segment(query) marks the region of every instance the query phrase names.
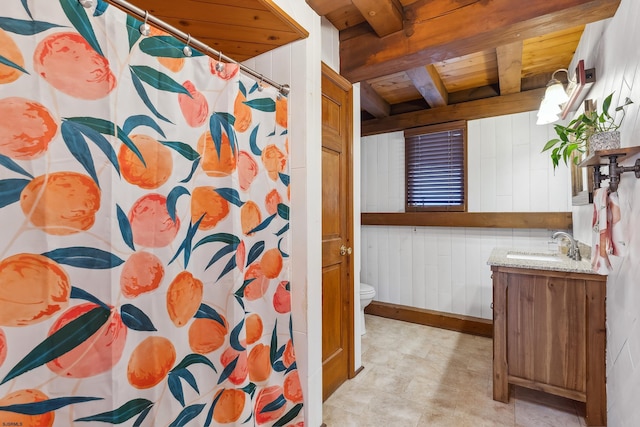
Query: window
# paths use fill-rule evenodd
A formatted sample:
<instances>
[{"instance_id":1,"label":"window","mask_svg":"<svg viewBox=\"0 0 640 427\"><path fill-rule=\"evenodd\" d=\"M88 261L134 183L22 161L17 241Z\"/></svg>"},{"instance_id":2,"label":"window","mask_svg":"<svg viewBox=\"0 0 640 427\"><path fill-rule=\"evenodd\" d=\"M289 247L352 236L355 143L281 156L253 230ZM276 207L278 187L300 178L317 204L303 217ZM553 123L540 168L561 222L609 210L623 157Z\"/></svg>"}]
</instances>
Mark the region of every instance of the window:
<instances>
[{"instance_id":1,"label":"window","mask_svg":"<svg viewBox=\"0 0 640 427\"><path fill-rule=\"evenodd\" d=\"M406 183L406 211L466 211L466 121L459 121L445 124L410 129L405 132Z\"/></svg>"}]
</instances>

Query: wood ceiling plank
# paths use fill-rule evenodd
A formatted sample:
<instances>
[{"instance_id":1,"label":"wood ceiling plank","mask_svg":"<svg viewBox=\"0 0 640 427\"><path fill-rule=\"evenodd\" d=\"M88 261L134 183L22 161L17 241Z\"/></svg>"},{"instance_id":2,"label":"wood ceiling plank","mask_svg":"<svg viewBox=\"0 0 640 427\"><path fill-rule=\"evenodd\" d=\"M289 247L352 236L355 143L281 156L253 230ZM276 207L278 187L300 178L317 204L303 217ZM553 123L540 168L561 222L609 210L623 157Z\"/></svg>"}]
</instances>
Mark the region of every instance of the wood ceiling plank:
<instances>
[{"instance_id":1,"label":"wood ceiling plank","mask_svg":"<svg viewBox=\"0 0 640 427\"><path fill-rule=\"evenodd\" d=\"M202 42L236 61L241 62L259 55L274 48L274 45L265 45L254 42L246 42L223 40L216 38L210 39L205 37L198 39Z\"/></svg>"},{"instance_id":2,"label":"wood ceiling plank","mask_svg":"<svg viewBox=\"0 0 640 427\"><path fill-rule=\"evenodd\" d=\"M447 88L449 93L471 89L477 87L488 85L498 84L498 80L497 67L490 73L480 73L465 80L461 79L457 79L454 81L447 83Z\"/></svg>"},{"instance_id":3,"label":"wood ceiling plank","mask_svg":"<svg viewBox=\"0 0 640 427\"><path fill-rule=\"evenodd\" d=\"M393 105L398 103L421 98L420 94L405 72L401 72L390 75L368 81L368 82L379 95L389 103Z\"/></svg>"},{"instance_id":4,"label":"wood ceiling plank","mask_svg":"<svg viewBox=\"0 0 640 427\"><path fill-rule=\"evenodd\" d=\"M431 64L425 67L418 67L407 71L407 74L412 81L417 90L418 90L430 107L434 108L444 106L448 104L448 92L435 67Z\"/></svg>"},{"instance_id":5,"label":"wood ceiling plank","mask_svg":"<svg viewBox=\"0 0 640 427\"><path fill-rule=\"evenodd\" d=\"M171 22L166 21L180 30L187 22L194 21L206 22L213 26L219 24L250 26L260 29L271 29L283 31L301 32L305 37L309 35L303 28L296 24L293 29L289 24L294 21L289 17L283 21L283 17L278 16L262 4L261 0L254 0L255 8L240 7L236 5L211 3L194 0L182 0L178 2L174 0L133 0L132 3L155 16L171 17Z\"/></svg>"},{"instance_id":6,"label":"wood ceiling plank","mask_svg":"<svg viewBox=\"0 0 640 427\"><path fill-rule=\"evenodd\" d=\"M259 44L268 45L275 47L289 43L298 39L297 35L289 31L283 31L271 29L260 29L249 26L233 25L224 23L213 26L207 22L194 20L188 21L188 25L183 25L182 30L203 42L204 39L231 42L245 42L249 43L254 42ZM154 15L164 21L168 22L173 17L158 15Z\"/></svg>"},{"instance_id":7,"label":"wood ceiling plank","mask_svg":"<svg viewBox=\"0 0 640 427\"><path fill-rule=\"evenodd\" d=\"M307 38L309 35L308 31L299 23L285 12L276 2L275 0L257 0L269 11L279 19L281 20L284 25L288 27L294 32L300 36L299 38Z\"/></svg>"},{"instance_id":8,"label":"wood ceiling plank","mask_svg":"<svg viewBox=\"0 0 640 427\"><path fill-rule=\"evenodd\" d=\"M307 30L290 17L272 0L235 0L232 4L227 0L182 0L178 2L171 0L128 0L134 5L168 24L232 58L237 61L246 60L293 41L308 37Z\"/></svg>"},{"instance_id":9,"label":"wood ceiling plank","mask_svg":"<svg viewBox=\"0 0 640 427\"><path fill-rule=\"evenodd\" d=\"M390 104L383 99L367 82L360 82L360 94L361 108L377 118L388 117L390 114L391 108Z\"/></svg>"},{"instance_id":10,"label":"wood ceiling plank","mask_svg":"<svg viewBox=\"0 0 640 427\"><path fill-rule=\"evenodd\" d=\"M475 87L465 90L449 93L449 105L472 101L485 98L496 97L500 95L498 90L497 85L489 85L485 86Z\"/></svg>"},{"instance_id":11,"label":"wood ceiling plank","mask_svg":"<svg viewBox=\"0 0 640 427\"><path fill-rule=\"evenodd\" d=\"M497 61L495 49L492 49L473 53L456 58L453 58L433 64L436 68L449 93L462 90L494 83L498 82Z\"/></svg>"},{"instance_id":12,"label":"wood ceiling plank","mask_svg":"<svg viewBox=\"0 0 640 427\"><path fill-rule=\"evenodd\" d=\"M559 68L566 68L571 61L579 43L581 37L583 26L579 31L561 37L539 38L531 40L525 40L523 44L523 68L522 73L524 77L535 75L543 72L552 71Z\"/></svg>"},{"instance_id":13,"label":"wood ceiling plank","mask_svg":"<svg viewBox=\"0 0 640 427\"><path fill-rule=\"evenodd\" d=\"M494 48L499 45L514 42L600 20L611 17L617 9L621 0L556 0L552 2L545 0L531 0L514 5L513 0L467 1L467 5L460 5L461 0L441 0L426 2L417 2L405 8L405 15L411 19L405 30L380 39L373 33L363 34L341 41L341 74L353 82L365 80L420 66L426 63L434 63L480 51ZM458 4L458 8L438 16L438 7L441 3Z\"/></svg>"},{"instance_id":14,"label":"wood ceiling plank","mask_svg":"<svg viewBox=\"0 0 640 427\"><path fill-rule=\"evenodd\" d=\"M537 110L546 88L541 88L534 90L473 101L426 110L396 115L380 119L369 120L362 123L362 136L393 132L420 126L435 124L458 120L470 120Z\"/></svg>"},{"instance_id":15,"label":"wood ceiling plank","mask_svg":"<svg viewBox=\"0 0 640 427\"><path fill-rule=\"evenodd\" d=\"M510 44L498 46L496 50L498 67L500 93L503 95L521 92L522 64L522 59L523 43L519 41Z\"/></svg>"},{"instance_id":16,"label":"wood ceiling plank","mask_svg":"<svg viewBox=\"0 0 640 427\"><path fill-rule=\"evenodd\" d=\"M470 64L466 64L460 63L455 66L442 66L438 64L434 64L440 75L443 80L448 83L450 79L454 79L458 78L465 79L475 74L480 73L490 74L491 70L496 70L495 73L497 77L497 68L498 66L497 59L494 55L493 59L487 61Z\"/></svg>"},{"instance_id":17,"label":"wood ceiling plank","mask_svg":"<svg viewBox=\"0 0 640 427\"><path fill-rule=\"evenodd\" d=\"M402 30L404 17L402 11L398 9L392 0L351 0L353 4L367 21L380 38L398 31Z\"/></svg>"}]
</instances>

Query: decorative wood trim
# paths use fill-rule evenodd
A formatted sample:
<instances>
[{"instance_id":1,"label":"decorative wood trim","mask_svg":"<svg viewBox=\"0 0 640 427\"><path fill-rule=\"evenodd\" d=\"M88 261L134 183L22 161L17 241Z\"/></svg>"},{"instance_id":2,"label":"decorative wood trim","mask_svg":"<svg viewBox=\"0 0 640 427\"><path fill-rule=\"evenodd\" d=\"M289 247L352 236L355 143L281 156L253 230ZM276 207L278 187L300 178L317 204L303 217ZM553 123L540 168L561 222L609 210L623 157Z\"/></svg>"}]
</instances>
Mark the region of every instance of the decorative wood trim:
<instances>
[{"instance_id":1,"label":"decorative wood trim","mask_svg":"<svg viewBox=\"0 0 640 427\"><path fill-rule=\"evenodd\" d=\"M401 212L399 213L361 213L361 225L404 226L464 227L501 228L554 229L572 229L572 212L508 212L502 213L488 212L484 213L458 212Z\"/></svg>"},{"instance_id":2,"label":"decorative wood trim","mask_svg":"<svg viewBox=\"0 0 640 427\"><path fill-rule=\"evenodd\" d=\"M331 81L338 86L345 92L352 90L352 85L349 81L339 74L332 68L323 61L321 64L321 73Z\"/></svg>"},{"instance_id":3,"label":"decorative wood trim","mask_svg":"<svg viewBox=\"0 0 640 427\"><path fill-rule=\"evenodd\" d=\"M492 338L493 334L493 324L491 320L441 312L395 304L373 301L365 308L365 313L398 320L460 332L475 335Z\"/></svg>"},{"instance_id":4,"label":"decorative wood trim","mask_svg":"<svg viewBox=\"0 0 640 427\"><path fill-rule=\"evenodd\" d=\"M372 135L408 129L415 127L435 124L458 120L471 120L537 110L546 88L540 88L528 91L472 101L419 111L394 115L380 119L367 120L362 123L362 136Z\"/></svg>"}]
</instances>

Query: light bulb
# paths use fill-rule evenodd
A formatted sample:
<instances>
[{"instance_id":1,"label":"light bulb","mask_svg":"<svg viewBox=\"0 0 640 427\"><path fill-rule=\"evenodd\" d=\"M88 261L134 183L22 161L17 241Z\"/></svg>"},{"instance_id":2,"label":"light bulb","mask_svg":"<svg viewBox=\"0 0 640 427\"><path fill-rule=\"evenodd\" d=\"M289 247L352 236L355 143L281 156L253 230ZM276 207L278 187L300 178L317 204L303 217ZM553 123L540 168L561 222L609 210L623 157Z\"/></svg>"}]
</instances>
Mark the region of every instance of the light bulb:
<instances>
[{"instance_id":1,"label":"light bulb","mask_svg":"<svg viewBox=\"0 0 640 427\"><path fill-rule=\"evenodd\" d=\"M537 120L536 125L542 125L552 123L559 119L559 115L562 111L558 104L551 102L546 96L541 103L539 110L537 114Z\"/></svg>"},{"instance_id":2,"label":"light bulb","mask_svg":"<svg viewBox=\"0 0 640 427\"><path fill-rule=\"evenodd\" d=\"M550 81L545 92L545 100L552 103L559 105L566 103L569 99L569 97L564 89L563 85L560 81L553 79L555 80Z\"/></svg>"}]
</instances>

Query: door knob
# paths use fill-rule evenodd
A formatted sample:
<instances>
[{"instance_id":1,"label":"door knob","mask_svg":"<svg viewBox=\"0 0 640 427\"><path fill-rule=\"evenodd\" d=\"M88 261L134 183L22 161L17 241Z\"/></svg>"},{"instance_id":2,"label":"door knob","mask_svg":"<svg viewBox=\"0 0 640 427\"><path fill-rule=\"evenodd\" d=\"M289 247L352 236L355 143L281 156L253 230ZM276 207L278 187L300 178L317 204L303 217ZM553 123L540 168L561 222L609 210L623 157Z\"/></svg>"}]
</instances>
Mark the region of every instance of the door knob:
<instances>
[{"instance_id":1,"label":"door knob","mask_svg":"<svg viewBox=\"0 0 640 427\"><path fill-rule=\"evenodd\" d=\"M345 245L341 245L340 250L340 254L341 256L350 255L352 254L352 248L350 247L346 247Z\"/></svg>"}]
</instances>

